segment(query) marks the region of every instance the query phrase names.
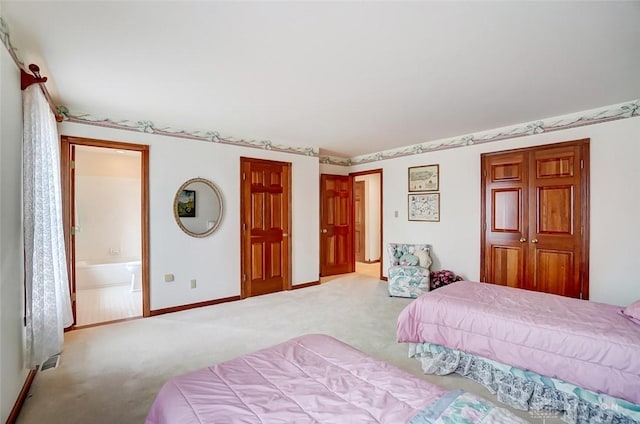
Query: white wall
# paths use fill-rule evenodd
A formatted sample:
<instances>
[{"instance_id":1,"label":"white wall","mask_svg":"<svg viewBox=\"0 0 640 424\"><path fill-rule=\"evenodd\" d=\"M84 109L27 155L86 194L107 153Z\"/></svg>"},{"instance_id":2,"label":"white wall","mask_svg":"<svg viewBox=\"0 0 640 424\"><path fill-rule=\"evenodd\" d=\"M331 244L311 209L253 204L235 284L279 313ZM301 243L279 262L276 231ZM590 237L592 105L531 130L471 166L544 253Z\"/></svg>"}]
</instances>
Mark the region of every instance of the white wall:
<instances>
[{"instance_id":1,"label":"white wall","mask_svg":"<svg viewBox=\"0 0 640 424\"><path fill-rule=\"evenodd\" d=\"M21 190L22 168L22 101L20 87L20 73L4 47L0 46L0 315L0 422L5 422L18 396L28 372L22 367L23 331L23 258L22 229L22 199Z\"/></svg>"},{"instance_id":2,"label":"white wall","mask_svg":"<svg viewBox=\"0 0 640 424\"><path fill-rule=\"evenodd\" d=\"M76 216L76 260L96 264L139 260L141 256L141 217L140 208L141 188L140 171L141 155L138 151L130 154L118 154L108 149L91 147L80 147L76 149L75 162Z\"/></svg>"},{"instance_id":3,"label":"white wall","mask_svg":"<svg viewBox=\"0 0 640 424\"><path fill-rule=\"evenodd\" d=\"M349 168L350 167L328 164L320 163L320 173L324 174L341 175L348 175L350 171Z\"/></svg>"},{"instance_id":4,"label":"white wall","mask_svg":"<svg viewBox=\"0 0 640 424\"><path fill-rule=\"evenodd\" d=\"M150 278L151 310L240 295L240 176L240 156L292 162L292 280L295 285L319 280L319 235L317 230L319 217L319 158L271 151L133 132L65 122L59 128L60 134L150 145ZM223 198L224 208L222 223L210 237L194 238L183 233L174 220L173 203L176 192L185 181L195 177L207 178L219 187ZM165 283L163 277L167 272L175 275L175 282ZM192 279L197 279L197 289L191 289L188 282Z\"/></svg>"},{"instance_id":5,"label":"white wall","mask_svg":"<svg viewBox=\"0 0 640 424\"><path fill-rule=\"evenodd\" d=\"M495 142L432 152L351 167L350 173L383 167L383 245L392 242L426 242L433 246L434 269L450 269L471 280L478 280L480 272L480 153L586 138L590 138L591 177L590 242L590 300L620 305L627 305L640 298L640 285L638 281L638 241L640 237L640 223L638 219L640 204L640 118L630 118L617 121ZM408 222L407 217L407 167L437 163L440 167L441 222ZM388 259L383 254L383 274L387 273ZM394 217L394 211L398 211L398 217Z\"/></svg>"}]
</instances>

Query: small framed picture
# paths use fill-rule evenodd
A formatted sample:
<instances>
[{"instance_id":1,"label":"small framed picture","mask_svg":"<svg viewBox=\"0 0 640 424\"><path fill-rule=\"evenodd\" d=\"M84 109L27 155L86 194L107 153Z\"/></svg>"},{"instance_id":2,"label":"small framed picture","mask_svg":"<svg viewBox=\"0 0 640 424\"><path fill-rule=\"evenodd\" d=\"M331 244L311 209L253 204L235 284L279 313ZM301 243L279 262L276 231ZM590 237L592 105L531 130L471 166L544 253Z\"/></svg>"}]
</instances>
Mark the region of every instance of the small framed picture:
<instances>
[{"instance_id":1,"label":"small framed picture","mask_svg":"<svg viewBox=\"0 0 640 424\"><path fill-rule=\"evenodd\" d=\"M183 190L180 194L177 204L178 217L196 217L196 190Z\"/></svg>"},{"instance_id":2,"label":"small framed picture","mask_svg":"<svg viewBox=\"0 0 640 424\"><path fill-rule=\"evenodd\" d=\"M415 221L440 222L440 193L423 193L421 194L408 194L408 221Z\"/></svg>"},{"instance_id":3,"label":"small framed picture","mask_svg":"<svg viewBox=\"0 0 640 424\"><path fill-rule=\"evenodd\" d=\"M423 166L411 167L408 170L408 178L409 192L438 191L439 189L439 165L437 164Z\"/></svg>"}]
</instances>

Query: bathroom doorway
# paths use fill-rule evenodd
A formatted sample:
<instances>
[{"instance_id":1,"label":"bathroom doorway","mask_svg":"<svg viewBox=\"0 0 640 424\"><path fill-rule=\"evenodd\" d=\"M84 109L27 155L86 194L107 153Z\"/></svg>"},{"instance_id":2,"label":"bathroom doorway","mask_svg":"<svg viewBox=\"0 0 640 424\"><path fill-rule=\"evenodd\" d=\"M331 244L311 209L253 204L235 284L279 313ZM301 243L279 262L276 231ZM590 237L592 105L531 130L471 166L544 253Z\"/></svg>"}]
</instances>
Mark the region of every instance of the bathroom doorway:
<instances>
[{"instance_id":1,"label":"bathroom doorway","mask_svg":"<svg viewBox=\"0 0 640 424\"><path fill-rule=\"evenodd\" d=\"M148 315L148 279L146 269L146 232L147 212L146 201L148 146L142 146L119 143L63 137L62 147L63 177L65 209L65 222L69 223L67 245L70 283L75 322L75 328L134 318Z\"/></svg>"}]
</instances>

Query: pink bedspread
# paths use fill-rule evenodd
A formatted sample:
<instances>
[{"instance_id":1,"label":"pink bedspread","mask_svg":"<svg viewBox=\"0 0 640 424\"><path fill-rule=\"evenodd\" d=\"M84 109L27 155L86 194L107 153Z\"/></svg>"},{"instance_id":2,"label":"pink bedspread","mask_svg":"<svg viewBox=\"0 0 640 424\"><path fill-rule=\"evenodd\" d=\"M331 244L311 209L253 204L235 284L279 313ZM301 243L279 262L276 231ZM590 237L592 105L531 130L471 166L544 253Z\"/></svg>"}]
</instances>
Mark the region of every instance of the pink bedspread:
<instances>
[{"instance_id":1,"label":"pink bedspread","mask_svg":"<svg viewBox=\"0 0 640 424\"><path fill-rule=\"evenodd\" d=\"M619 314L621 307L484 283L462 281L426 293L407 306L398 317L397 338L399 342L432 343L471 353L544 375L557 378L593 391L640 403L640 326Z\"/></svg>"},{"instance_id":2,"label":"pink bedspread","mask_svg":"<svg viewBox=\"0 0 640 424\"><path fill-rule=\"evenodd\" d=\"M231 422L254 423L362 423L367 422L404 423L446 392L442 389L381 361L376 360L333 338L322 335L308 335L290 340L282 344L181 376L173 378L164 385L153 404L146 420L146 424L227 423Z\"/></svg>"}]
</instances>

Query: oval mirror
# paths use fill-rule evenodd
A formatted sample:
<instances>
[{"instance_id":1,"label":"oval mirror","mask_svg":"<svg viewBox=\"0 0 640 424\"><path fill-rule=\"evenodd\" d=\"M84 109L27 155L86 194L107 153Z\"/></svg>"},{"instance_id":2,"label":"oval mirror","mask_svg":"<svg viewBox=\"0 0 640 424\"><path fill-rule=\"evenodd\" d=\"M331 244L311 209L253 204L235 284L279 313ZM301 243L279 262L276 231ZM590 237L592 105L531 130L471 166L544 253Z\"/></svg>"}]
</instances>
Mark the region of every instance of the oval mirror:
<instances>
[{"instance_id":1,"label":"oval mirror","mask_svg":"<svg viewBox=\"0 0 640 424\"><path fill-rule=\"evenodd\" d=\"M187 181L179 188L175 196L174 203L174 216L179 227L187 234L194 237L204 237L209 235L214 232L221 222L223 209L222 197L218 189L211 181L201 178L195 178Z\"/></svg>"}]
</instances>

